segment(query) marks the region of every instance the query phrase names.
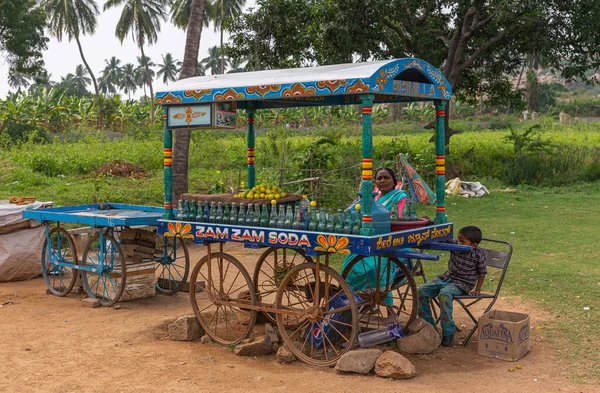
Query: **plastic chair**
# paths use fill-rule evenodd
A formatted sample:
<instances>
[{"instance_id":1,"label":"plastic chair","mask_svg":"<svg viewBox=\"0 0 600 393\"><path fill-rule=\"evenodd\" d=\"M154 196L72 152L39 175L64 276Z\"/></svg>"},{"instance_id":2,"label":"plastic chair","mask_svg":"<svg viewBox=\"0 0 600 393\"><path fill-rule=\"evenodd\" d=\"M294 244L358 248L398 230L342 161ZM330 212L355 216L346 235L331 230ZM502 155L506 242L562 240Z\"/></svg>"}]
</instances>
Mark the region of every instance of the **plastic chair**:
<instances>
[{"instance_id":1,"label":"plastic chair","mask_svg":"<svg viewBox=\"0 0 600 393\"><path fill-rule=\"evenodd\" d=\"M499 295L506 272L512 255L513 249L512 245L507 241L486 238L482 238L482 243L487 242L506 245L507 250L502 251L481 247L484 251L486 255L486 265L489 275L489 268L501 269L501 273L494 294L482 293L476 296L466 295L455 296L454 299L465 311L474 322L474 326L464 341L462 346L466 346L468 342L478 327L478 321L468 308L483 300L491 300L490 303L482 314L482 315L488 312L497 300Z\"/></svg>"}]
</instances>

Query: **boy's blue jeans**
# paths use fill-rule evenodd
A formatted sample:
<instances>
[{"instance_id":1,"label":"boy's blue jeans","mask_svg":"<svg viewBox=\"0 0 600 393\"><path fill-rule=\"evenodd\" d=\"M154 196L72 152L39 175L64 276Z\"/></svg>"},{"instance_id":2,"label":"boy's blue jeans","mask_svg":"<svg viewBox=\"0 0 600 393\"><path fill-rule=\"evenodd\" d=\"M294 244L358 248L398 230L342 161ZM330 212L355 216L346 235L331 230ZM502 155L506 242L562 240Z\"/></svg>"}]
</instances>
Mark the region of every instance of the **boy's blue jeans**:
<instances>
[{"instance_id":1,"label":"boy's blue jeans","mask_svg":"<svg viewBox=\"0 0 600 393\"><path fill-rule=\"evenodd\" d=\"M418 313L419 317L430 323L435 327L435 322L432 316L430 305L430 299L437 296L440 304L440 318L443 336L448 336L454 334L456 330L456 326L452 318L453 306L453 297L465 293L455 285L454 280L450 278L443 280L437 278L418 287L418 294L419 308Z\"/></svg>"}]
</instances>

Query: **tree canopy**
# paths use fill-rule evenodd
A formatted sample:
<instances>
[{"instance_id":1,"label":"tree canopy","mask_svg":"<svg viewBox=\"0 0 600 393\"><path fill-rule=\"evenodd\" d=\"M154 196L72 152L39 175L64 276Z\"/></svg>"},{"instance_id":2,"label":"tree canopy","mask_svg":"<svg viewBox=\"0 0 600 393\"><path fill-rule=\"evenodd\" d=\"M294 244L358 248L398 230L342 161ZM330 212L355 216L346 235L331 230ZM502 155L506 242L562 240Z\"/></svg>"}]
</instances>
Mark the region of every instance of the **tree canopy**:
<instances>
[{"instance_id":1,"label":"tree canopy","mask_svg":"<svg viewBox=\"0 0 600 393\"><path fill-rule=\"evenodd\" d=\"M40 73L44 67L42 53L47 47L48 38L44 34L44 29L46 25L46 16L35 0L3 0L0 7L0 50L5 56L5 61L8 65L11 73L17 72L32 75Z\"/></svg>"}]
</instances>

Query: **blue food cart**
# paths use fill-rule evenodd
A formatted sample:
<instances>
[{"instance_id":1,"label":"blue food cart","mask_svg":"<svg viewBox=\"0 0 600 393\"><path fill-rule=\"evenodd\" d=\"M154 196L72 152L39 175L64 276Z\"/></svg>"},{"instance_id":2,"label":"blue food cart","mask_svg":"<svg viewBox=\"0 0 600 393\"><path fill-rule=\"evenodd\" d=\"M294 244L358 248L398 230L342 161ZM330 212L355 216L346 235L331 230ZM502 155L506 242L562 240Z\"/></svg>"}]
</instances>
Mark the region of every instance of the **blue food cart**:
<instances>
[{"instance_id":1,"label":"blue food cart","mask_svg":"<svg viewBox=\"0 0 600 393\"><path fill-rule=\"evenodd\" d=\"M190 300L196 316L208 335L217 342L226 345L236 344L250 336L259 312L276 324L284 343L299 359L314 365L326 366L335 364L339 357L353 346L360 330L378 327L395 319L405 326L417 316L417 298L410 260L437 260L438 256L422 250L463 249L459 246L439 243L453 236L453 224L447 220L444 203L445 166L444 147L444 120L446 103L452 98L452 89L440 71L420 59L401 59L296 69L274 70L198 77L181 80L156 95L156 101L164 108L164 172L165 196L163 217L157 221L158 235L187 239L205 246L206 254L194 267L190 276ZM255 170L255 113L263 109L324 105L360 105L362 114L361 210L358 234L283 228L266 225L239 224L239 220L215 220L175 217L172 196L172 135L181 129L226 128L235 124L236 111L243 108L247 117L247 178L250 189L257 185ZM374 217L372 139L372 110L376 104L419 102L431 102L435 105L436 127L435 150L437 201L435 219L423 226L401 231L376 232L378 218ZM242 243L245 247L265 249L253 269L249 269L226 249L231 242ZM329 266L330 256L336 253L355 256L341 273ZM365 278L363 267L367 260L376 267L375 283ZM252 200L256 204L268 204L270 200ZM356 275L352 281L364 284L351 286L349 278ZM190 198L192 203L203 198Z\"/></svg>"}]
</instances>

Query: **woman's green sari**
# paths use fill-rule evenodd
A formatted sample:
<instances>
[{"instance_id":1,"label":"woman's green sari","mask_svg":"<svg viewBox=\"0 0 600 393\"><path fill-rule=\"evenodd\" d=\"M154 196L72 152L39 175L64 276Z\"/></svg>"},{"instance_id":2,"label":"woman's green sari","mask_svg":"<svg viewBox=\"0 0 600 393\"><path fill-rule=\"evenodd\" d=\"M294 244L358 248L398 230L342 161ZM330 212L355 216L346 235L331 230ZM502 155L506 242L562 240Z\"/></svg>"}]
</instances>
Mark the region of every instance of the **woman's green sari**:
<instances>
[{"instance_id":1,"label":"woman's green sari","mask_svg":"<svg viewBox=\"0 0 600 393\"><path fill-rule=\"evenodd\" d=\"M377 270L375 257L365 257L360 264L355 264L352 269L352 273L347 275L346 280L352 289L355 291L368 288L375 288L377 284ZM386 209L391 210L394 204L399 202L408 197L405 191L394 189L376 200L383 205ZM345 257L342 267L342 273L346 267L357 255L355 254L350 254ZM386 269L380 267L380 285L385 285L385 281ZM392 298L390 294L385 300L386 304L392 305ZM386 259L381 257L382 267L385 266ZM391 272L389 279L392 280L395 272Z\"/></svg>"}]
</instances>

